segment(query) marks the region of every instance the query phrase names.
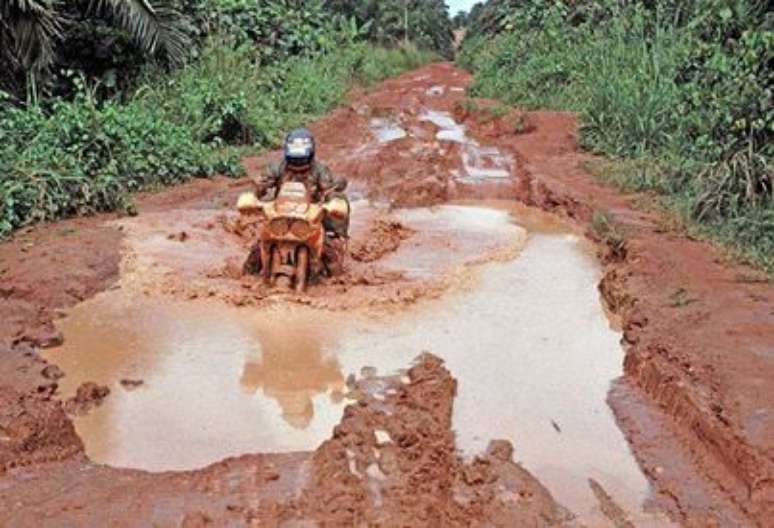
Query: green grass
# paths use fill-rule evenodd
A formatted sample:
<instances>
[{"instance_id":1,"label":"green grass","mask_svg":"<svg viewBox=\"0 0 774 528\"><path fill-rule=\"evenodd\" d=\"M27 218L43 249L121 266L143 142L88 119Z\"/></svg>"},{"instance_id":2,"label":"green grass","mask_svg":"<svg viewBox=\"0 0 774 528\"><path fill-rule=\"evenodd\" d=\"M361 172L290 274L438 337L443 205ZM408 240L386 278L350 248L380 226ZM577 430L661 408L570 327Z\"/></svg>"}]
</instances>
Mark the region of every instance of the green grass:
<instances>
[{"instance_id":1,"label":"green grass","mask_svg":"<svg viewBox=\"0 0 774 528\"><path fill-rule=\"evenodd\" d=\"M609 247L611 257L622 259L626 256L626 236L622 228L609 213L602 211L596 211L592 218L591 227L595 235Z\"/></svg>"},{"instance_id":2,"label":"green grass","mask_svg":"<svg viewBox=\"0 0 774 528\"><path fill-rule=\"evenodd\" d=\"M774 273L774 233L771 227L774 223L774 209L770 207L747 207L740 205L735 213L699 221L696 214L697 199L692 186L701 187L694 173L681 174L666 162L649 159L610 159L586 164L585 169L601 182L613 185L625 191L650 191L642 207L659 211L670 224L669 230L677 230L693 237L713 241L727 248L735 260L757 266L770 273ZM651 191L657 191L655 197ZM705 188L704 193L710 192Z\"/></svg>"}]
</instances>

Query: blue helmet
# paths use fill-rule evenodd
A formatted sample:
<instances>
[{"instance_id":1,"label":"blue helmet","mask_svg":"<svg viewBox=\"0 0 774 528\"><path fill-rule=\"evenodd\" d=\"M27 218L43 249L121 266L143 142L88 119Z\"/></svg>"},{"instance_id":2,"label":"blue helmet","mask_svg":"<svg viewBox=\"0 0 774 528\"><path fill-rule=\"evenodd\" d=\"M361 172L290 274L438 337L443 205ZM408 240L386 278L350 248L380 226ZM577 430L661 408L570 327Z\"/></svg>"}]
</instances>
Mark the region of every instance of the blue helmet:
<instances>
[{"instance_id":1,"label":"blue helmet","mask_svg":"<svg viewBox=\"0 0 774 528\"><path fill-rule=\"evenodd\" d=\"M291 165L298 166L303 166L308 165L313 161L315 154L315 141L311 132L304 128L300 128L291 131L286 135L284 146L284 153L286 162Z\"/></svg>"}]
</instances>

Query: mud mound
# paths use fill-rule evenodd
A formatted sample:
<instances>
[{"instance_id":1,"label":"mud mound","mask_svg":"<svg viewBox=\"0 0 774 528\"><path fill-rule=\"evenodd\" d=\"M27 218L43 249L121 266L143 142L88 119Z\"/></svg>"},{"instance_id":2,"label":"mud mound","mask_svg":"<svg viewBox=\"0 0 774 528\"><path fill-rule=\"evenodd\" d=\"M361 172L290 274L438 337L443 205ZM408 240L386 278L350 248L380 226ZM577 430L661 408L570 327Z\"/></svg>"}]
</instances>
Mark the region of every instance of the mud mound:
<instances>
[{"instance_id":1,"label":"mud mound","mask_svg":"<svg viewBox=\"0 0 774 528\"><path fill-rule=\"evenodd\" d=\"M385 187L385 194L390 197L392 205L399 207L415 207L437 205L448 201L450 197L450 178L446 176L436 175L431 175L418 180L414 180L409 183L403 182L396 182Z\"/></svg>"},{"instance_id":2,"label":"mud mound","mask_svg":"<svg viewBox=\"0 0 774 528\"><path fill-rule=\"evenodd\" d=\"M456 382L438 357L426 353L421 356L405 376L371 377L350 381L352 393L358 396L358 402L348 407L340 424L334 430L332 439L324 443L314 454L312 485L280 515L284 521L319 522L339 526L368 525L418 526L571 525L574 520L531 475L511 461L512 448L508 442L494 442L487 453L466 464L456 454L451 418Z\"/></svg>"},{"instance_id":3,"label":"mud mound","mask_svg":"<svg viewBox=\"0 0 774 528\"><path fill-rule=\"evenodd\" d=\"M92 409L102 404L104 399L110 394L110 389L106 386L100 386L93 382L87 382L80 385L76 391L76 395L65 402L64 407L67 413L73 415L80 415L88 413Z\"/></svg>"},{"instance_id":4,"label":"mud mound","mask_svg":"<svg viewBox=\"0 0 774 528\"><path fill-rule=\"evenodd\" d=\"M533 133L538 129L532 113L515 110L510 110L502 106L502 104L494 101L481 100L467 101L461 101L454 105L452 114L457 122L471 126L476 130L476 136L491 139L503 139L509 136L514 136Z\"/></svg>"},{"instance_id":5,"label":"mud mound","mask_svg":"<svg viewBox=\"0 0 774 528\"><path fill-rule=\"evenodd\" d=\"M313 512L331 516L337 524L351 524L361 520L371 524L390 523L419 526L466 526L489 519L495 510L514 524L530 523L542 518L557 523L567 518L541 486L525 473L520 481L530 498L511 510L499 501L494 490L505 481L494 469L490 455L480 457L470 464L463 464L456 454L450 416L457 384L437 357L425 353L408 373L409 385L403 385L400 379L365 379L358 382L359 404L347 408L342 424L334 430L333 438L317 451L314 461L318 485L302 498ZM345 476L336 480L338 485L321 485L333 474ZM513 465L509 457L503 463ZM352 504L360 507L353 512Z\"/></svg>"},{"instance_id":6,"label":"mud mound","mask_svg":"<svg viewBox=\"0 0 774 528\"><path fill-rule=\"evenodd\" d=\"M361 237L350 245L350 255L355 261L362 262L372 262L378 260L387 254L396 251L399 247L402 241L406 240L413 235L415 231L405 226L400 222L380 219L370 226L366 235Z\"/></svg>"},{"instance_id":7,"label":"mud mound","mask_svg":"<svg viewBox=\"0 0 774 528\"><path fill-rule=\"evenodd\" d=\"M251 245L259 236L262 223L258 217L252 217L240 215L233 216L225 215L218 215L216 221L226 232L235 235L244 241L247 246Z\"/></svg>"},{"instance_id":8,"label":"mud mound","mask_svg":"<svg viewBox=\"0 0 774 528\"><path fill-rule=\"evenodd\" d=\"M83 451L83 446L75 431L72 423L67 417L60 403L52 400L46 395L35 395L23 394L5 387L0 387L0 474L12 468L38 463L65 459Z\"/></svg>"}]
</instances>

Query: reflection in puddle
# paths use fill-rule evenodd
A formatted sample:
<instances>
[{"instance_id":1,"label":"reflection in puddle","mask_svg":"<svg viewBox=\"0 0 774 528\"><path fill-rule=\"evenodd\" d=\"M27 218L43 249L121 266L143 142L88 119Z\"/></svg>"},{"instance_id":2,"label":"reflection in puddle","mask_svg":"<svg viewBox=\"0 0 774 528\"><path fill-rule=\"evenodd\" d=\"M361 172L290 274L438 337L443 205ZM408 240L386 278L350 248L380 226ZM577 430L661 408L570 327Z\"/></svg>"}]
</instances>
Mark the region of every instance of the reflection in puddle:
<instances>
[{"instance_id":1,"label":"reflection in puddle","mask_svg":"<svg viewBox=\"0 0 774 528\"><path fill-rule=\"evenodd\" d=\"M463 147L462 154L463 168L466 175L457 179L465 183L475 183L484 180L491 180L506 179L510 178L510 173L512 161L509 157L504 155L495 147L482 147L470 142Z\"/></svg>"},{"instance_id":2,"label":"reflection in puddle","mask_svg":"<svg viewBox=\"0 0 774 528\"><path fill-rule=\"evenodd\" d=\"M299 306L276 309L237 308L203 301L180 302L131 296L117 289L77 306L61 324L66 344L45 354L67 372L60 389L66 398L85 380L109 384L113 391L101 408L74 420L90 457L99 462L154 470L194 468L240 453L312 450L328 437L344 412L344 377L367 365L387 374L406 367L419 352L427 350L442 356L459 383L453 415L459 449L467 456L482 450L491 438L508 438L514 443L517 459L543 482L556 498L592 526L605 526L587 479L597 479L640 527L654 524L641 508L651 491L605 401L611 380L621 374L620 334L612 330L599 304L597 287L600 271L580 238L515 211L529 233L524 246L524 229L511 223L508 211L481 207L447 206L401 212L401 219L408 227L429 233L422 247L407 244L383 263L397 268L413 261L416 276L446 265L437 259L459 256L461 248L479 255L509 237L521 251L518 258L482 265L473 284L399 314L338 314ZM124 377L144 380L146 384L134 391L124 391L118 383Z\"/></svg>"},{"instance_id":3,"label":"reflection in puddle","mask_svg":"<svg viewBox=\"0 0 774 528\"><path fill-rule=\"evenodd\" d=\"M420 208L399 210L400 222L421 234L404 241L399 250L383 259L380 263L385 267L402 271L408 278L427 279L443 274L451 273L462 265L495 255L514 258L527 242L527 230L514 223L507 211L490 208L455 205L445 205L430 209Z\"/></svg>"},{"instance_id":4,"label":"reflection in puddle","mask_svg":"<svg viewBox=\"0 0 774 528\"><path fill-rule=\"evenodd\" d=\"M314 399L319 394L331 394L331 403L336 404L342 402L344 381L339 365L335 357L325 352L326 343L318 329L310 325L309 318L290 313L284 315L281 321L269 321L259 320L255 322L255 333L261 344L254 357L248 356L240 382L245 391L252 394L262 391L264 396L274 400L280 405L282 418L294 428L303 430L311 424L314 417Z\"/></svg>"},{"instance_id":5,"label":"reflection in puddle","mask_svg":"<svg viewBox=\"0 0 774 528\"><path fill-rule=\"evenodd\" d=\"M425 90L425 94L432 97L436 97L441 96L445 93L446 89L446 87L442 85L435 85Z\"/></svg>"},{"instance_id":6,"label":"reflection in puddle","mask_svg":"<svg viewBox=\"0 0 774 528\"><path fill-rule=\"evenodd\" d=\"M432 110L428 110L420 116L420 121L431 122L439 128L436 134L437 139L443 141L448 141L460 143L464 143L468 141L465 130L465 126L457 123L448 112Z\"/></svg>"},{"instance_id":7,"label":"reflection in puddle","mask_svg":"<svg viewBox=\"0 0 774 528\"><path fill-rule=\"evenodd\" d=\"M89 380L109 385L112 391L101 407L74 421L92 460L117 466L154 470L186 469L202 467L226 457L251 452L279 452L309 450L329 437L343 410L344 377L329 347L335 342L335 318L294 317L292 313L267 310L257 312L204 301L182 302L128 295L119 290L105 293L76 307L60 325L67 338L63 347L47 351L47 358L59 364L68 375L59 382L62 396L69 397L81 382ZM144 382L137 390L127 391L120 386L120 379L138 379Z\"/></svg>"}]
</instances>

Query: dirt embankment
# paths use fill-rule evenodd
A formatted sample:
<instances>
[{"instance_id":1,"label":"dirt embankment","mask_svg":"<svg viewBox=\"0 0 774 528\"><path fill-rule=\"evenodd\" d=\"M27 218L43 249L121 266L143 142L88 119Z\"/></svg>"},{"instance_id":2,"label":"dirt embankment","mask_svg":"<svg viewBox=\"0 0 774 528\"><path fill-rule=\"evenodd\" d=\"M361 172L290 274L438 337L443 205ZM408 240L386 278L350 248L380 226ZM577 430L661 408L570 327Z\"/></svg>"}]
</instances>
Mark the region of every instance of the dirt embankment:
<instances>
[{"instance_id":1,"label":"dirt embankment","mask_svg":"<svg viewBox=\"0 0 774 528\"><path fill-rule=\"evenodd\" d=\"M18 466L68 458L82 452L82 444L61 405L54 397L58 379L62 374L55 366L49 365L36 354L35 347L56 345L63 339L53 323L62 309L81 301L108 287L117 278L122 234L93 219L80 219L21 231L10 242L0 246L0 360L0 446L0 472Z\"/></svg>"},{"instance_id":2,"label":"dirt embankment","mask_svg":"<svg viewBox=\"0 0 774 528\"><path fill-rule=\"evenodd\" d=\"M237 303L264 302L267 295L253 282L232 276L204 250L182 268L165 267L180 246L211 240L238 259L244 240L211 221L232 208L235 198L249 183L219 179L199 181L140 199L140 221L102 216L36 227L20 233L0 247L0 520L12 526L39 525L54 519L80 524L159 525L254 524L303 521L419 525L559 525L572 522L535 480L511 462L511 447L500 442L474 462L464 465L455 455L449 420L455 381L436 360L428 357L411 371L410 384L381 379L384 399L369 397L369 380L361 380L362 399L348 409L334 436L314 453L244 456L194 472L153 474L97 466L88 461L62 403L55 396L59 372L37 356L36 347L57 344L62 338L54 327L59 311L116 284L184 296L215 295ZM642 197L623 195L595 183L582 166L592 158L578 151L574 116L551 112L498 114L481 101L476 108L460 105L470 77L449 65L430 66L387 82L312 125L322 144L321 158L352 179L352 192L392 206L433 205L457 198L508 198L557 213L599 241L606 272L599 289L609 308L621 319L626 350L625 375L608 398L658 496L678 521L696 526L766 524L774 515L774 356L774 288L752 270L728 263L719 250L675 231L660 213L641 209ZM421 241L422 233L411 233L385 215L353 229L353 265L346 279L325 285L298 302L339 309L376 299L407 303L427 294L428 284L415 285L397 273L379 270L379 262L403 243ZM430 107L453 115L479 143L499 147L499 155L436 139L440 127L425 111ZM595 210L608 213L625 235L625 247L608 251L589 226ZM406 131L406 137L385 143L372 141L371 118L388 118ZM505 182L475 177L505 169L513 176ZM247 171L254 176L267 159L246 159Z\"/></svg>"}]
</instances>

